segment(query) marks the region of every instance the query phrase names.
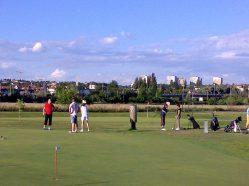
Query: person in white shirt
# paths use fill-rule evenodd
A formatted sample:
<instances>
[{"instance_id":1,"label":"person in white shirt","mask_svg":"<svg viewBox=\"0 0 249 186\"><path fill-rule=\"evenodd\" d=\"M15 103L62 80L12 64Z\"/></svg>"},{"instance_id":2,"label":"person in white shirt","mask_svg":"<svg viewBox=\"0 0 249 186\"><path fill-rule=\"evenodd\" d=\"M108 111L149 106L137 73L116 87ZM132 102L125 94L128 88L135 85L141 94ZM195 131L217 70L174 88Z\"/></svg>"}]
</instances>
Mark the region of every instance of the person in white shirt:
<instances>
[{"instance_id":1,"label":"person in white shirt","mask_svg":"<svg viewBox=\"0 0 249 186\"><path fill-rule=\"evenodd\" d=\"M73 97L72 102L69 106L69 111L71 119L71 131L69 132L77 132L78 124L77 117L77 113L78 113L80 109L79 105L75 102L75 97L74 99Z\"/></svg>"},{"instance_id":2,"label":"person in white shirt","mask_svg":"<svg viewBox=\"0 0 249 186\"><path fill-rule=\"evenodd\" d=\"M84 131L83 127L84 129L84 121L86 124L88 132L90 131L89 127L88 116L88 108L86 104L86 100L82 100L81 113L81 128L80 132L83 132Z\"/></svg>"}]
</instances>

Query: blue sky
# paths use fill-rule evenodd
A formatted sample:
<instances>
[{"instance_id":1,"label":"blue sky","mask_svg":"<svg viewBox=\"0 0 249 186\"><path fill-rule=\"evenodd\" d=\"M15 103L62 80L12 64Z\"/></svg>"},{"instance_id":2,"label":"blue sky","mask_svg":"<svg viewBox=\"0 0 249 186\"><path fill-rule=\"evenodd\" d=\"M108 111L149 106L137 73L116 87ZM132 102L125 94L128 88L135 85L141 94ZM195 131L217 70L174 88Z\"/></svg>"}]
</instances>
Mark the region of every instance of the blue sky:
<instances>
[{"instance_id":1,"label":"blue sky","mask_svg":"<svg viewBox=\"0 0 249 186\"><path fill-rule=\"evenodd\" d=\"M211 84L213 76L223 77L225 83L248 83L249 77L249 22L249 0L191 0L122 0L33 0L16 1L12 0L1 0L0 8L0 79L6 78L66 81L75 81L86 82L90 81L105 82L116 80L121 84L128 85L139 75L155 73L159 83L166 83L166 75L174 75L185 78L188 82L190 76L201 76L205 84Z\"/></svg>"}]
</instances>

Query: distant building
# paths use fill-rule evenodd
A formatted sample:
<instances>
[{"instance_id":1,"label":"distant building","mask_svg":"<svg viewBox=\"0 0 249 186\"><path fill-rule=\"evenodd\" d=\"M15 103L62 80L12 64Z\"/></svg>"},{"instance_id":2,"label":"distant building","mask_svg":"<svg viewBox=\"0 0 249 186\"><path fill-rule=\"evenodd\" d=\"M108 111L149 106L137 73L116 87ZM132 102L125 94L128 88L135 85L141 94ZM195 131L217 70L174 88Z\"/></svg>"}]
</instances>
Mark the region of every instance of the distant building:
<instances>
[{"instance_id":1,"label":"distant building","mask_svg":"<svg viewBox=\"0 0 249 186\"><path fill-rule=\"evenodd\" d=\"M178 77L176 76L167 76L167 84L170 85L172 83L178 83Z\"/></svg>"},{"instance_id":2,"label":"distant building","mask_svg":"<svg viewBox=\"0 0 249 186\"><path fill-rule=\"evenodd\" d=\"M202 78L201 78L197 76L192 76L194 77L190 77L190 85L202 85Z\"/></svg>"},{"instance_id":3,"label":"distant building","mask_svg":"<svg viewBox=\"0 0 249 186\"><path fill-rule=\"evenodd\" d=\"M96 90L96 84L89 84L89 89L92 90Z\"/></svg>"},{"instance_id":4,"label":"distant building","mask_svg":"<svg viewBox=\"0 0 249 186\"><path fill-rule=\"evenodd\" d=\"M242 85L236 85L235 88L241 92L244 92L244 86Z\"/></svg>"},{"instance_id":5,"label":"distant building","mask_svg":"<svg viewBox=\"0 0 249 186\"><path fill-rule=\"evenodd\" d=\"M182 85L180 86L185 87L187 84L186 79L182 78L179 78L178 83L179 81L179 85Z\"/></svg>"},{"instance_id":6,"label":"distant building","mask_svg":"<svg viewBox=\"0 0 249 186\"><path fill-rule=\"evenodd\" d=\"M148 76L146 75L142 75L138 77L141 78L144 82L145 80L146 85L148 82Z\"/></svg>"},{"instance_id":7,"label":"distant building","mask_svg":"<svg viewBox=\"0 0 249 186\"><path fill-rule=\"evenodd\" d=\"M217 77L213 77L213 84L220 85L224 84L223 83L223 78Z\"/></svg>"}]
</instances>

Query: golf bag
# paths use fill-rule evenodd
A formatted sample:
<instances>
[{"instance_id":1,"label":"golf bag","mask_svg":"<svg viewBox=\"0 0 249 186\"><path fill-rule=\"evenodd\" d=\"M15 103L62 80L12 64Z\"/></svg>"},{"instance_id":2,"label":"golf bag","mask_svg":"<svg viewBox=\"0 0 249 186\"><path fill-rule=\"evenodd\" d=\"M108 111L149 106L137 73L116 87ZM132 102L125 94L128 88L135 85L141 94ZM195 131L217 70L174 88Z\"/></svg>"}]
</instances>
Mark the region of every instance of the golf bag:
<instances>
[{"instance_id":1,"label":"golf bag","mask_svg":"<svg viewBox=\"0 0 249 186\"><path fill-rule=\"evenodd\" d=\"M230 124L225 127L224 131L228 133L229 132L237 132L238 129L241 133L240 125L239 127L239 122L243 121L242 120L241 117L238 117L238 118L232 121L231 122Z\"/></svg>"},{"instance_id":2,"label":"golf bag","mask_svg":"<svg viewBox=\"0 0 249 186\"><path fill-rule=\"evenodd\" d=\"M214 114L213 112L213 116L211 120L210 125L211 130L215 131L220 129L218 118L214 115Z\"/></svg>"},{"instance_id":3,"label":"golf bag","mask_svg":"<svg viewBox=\"0 0 249 186\"><path fill-rule=\"evenodd\" d=\"M199 124L198 124L193 116L190 116L188 113L187 117L188 115L188 120L192 123L193 127L193 129L200 129L200 128Z\"/></svg>"}]
</instances>

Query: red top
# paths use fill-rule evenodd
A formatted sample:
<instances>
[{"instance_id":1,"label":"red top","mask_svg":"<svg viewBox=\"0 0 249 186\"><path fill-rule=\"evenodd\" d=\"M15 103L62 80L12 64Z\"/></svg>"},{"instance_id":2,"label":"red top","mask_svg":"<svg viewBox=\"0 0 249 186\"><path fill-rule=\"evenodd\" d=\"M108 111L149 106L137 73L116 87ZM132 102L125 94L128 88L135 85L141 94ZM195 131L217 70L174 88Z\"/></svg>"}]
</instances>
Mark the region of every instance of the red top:
<instances>
[{"instance_id":1,"label":"red top","mask_svg":"<svg viewBox=\"0 0 249 186\"><path fill-rule=\"evenodd\" d=\"M53 112L54 105L51 103L50 104L46 102L44 106L45 113L48 114L52 114Z\"/></svg>"}]
</instances>

